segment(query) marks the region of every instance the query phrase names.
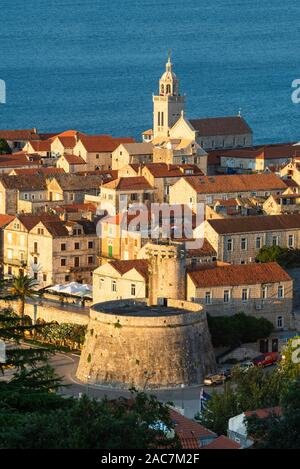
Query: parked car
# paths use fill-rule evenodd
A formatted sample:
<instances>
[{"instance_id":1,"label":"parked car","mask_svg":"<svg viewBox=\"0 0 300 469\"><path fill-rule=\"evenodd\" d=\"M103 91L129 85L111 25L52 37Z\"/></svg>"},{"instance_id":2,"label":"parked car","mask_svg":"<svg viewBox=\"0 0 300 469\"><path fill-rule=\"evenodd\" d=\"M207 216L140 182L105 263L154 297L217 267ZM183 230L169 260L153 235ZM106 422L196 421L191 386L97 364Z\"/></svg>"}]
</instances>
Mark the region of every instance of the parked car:
<instances>
[{"instance_id":1,"label":"parked car","mask_svg":"<svg viewBox=\"0 0 300 469\"><path fill-rule=\"evenodd\" d=\"M271 352L267 353L264 353L254 358L252 361L255 367L256 366L264 367L272 365L278 362L280 359L281 358L279 353L277 352Z\"/></svg>"},{"instance_id":2,"label":"parked car","mask_svg":"<svg viewBox=\"0 0 300 469\"><path fill-rule=\"evenodd\" d=\"M226 378L223 372L216 374L211 374L205 377L204 381L204 385L209 386L217 385L219 384L223 384L226 379Z\"/></svg>"},{"instance_id":3,"label":"parked car","mask_svg":"<svg viewBox=\"0 0 300 469\"><path fill-rule=\"evenodd\" d=\"M249 370L250 368L254 367L254 363L251 361L247 360L247 361L242 362L238 364L238 366L241 370L245 372Z\"/></svg>"}]
</instances>

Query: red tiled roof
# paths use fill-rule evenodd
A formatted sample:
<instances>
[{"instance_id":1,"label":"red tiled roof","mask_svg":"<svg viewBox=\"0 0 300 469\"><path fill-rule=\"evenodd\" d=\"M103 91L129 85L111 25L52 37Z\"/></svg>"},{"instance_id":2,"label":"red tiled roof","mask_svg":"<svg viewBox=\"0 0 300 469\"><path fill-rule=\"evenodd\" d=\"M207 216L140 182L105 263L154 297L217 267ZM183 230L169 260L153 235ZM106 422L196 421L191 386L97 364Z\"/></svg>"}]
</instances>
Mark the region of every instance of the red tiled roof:
<instances>
[{"instance_id":1,"label":"red tiled roof","mask_svg":"<svg viewBox=\"0 0 300 469\"><path fill-rule=\"evenodd\" d=\"M55 212L61 213L63 212L67 212L71 213L83 211L89 211L96 212L97 209L94 204L90 203L83 203L81 204L71 204L61 205L54 208Z\"/></svg>"},{"instance_id":2,"label":"red tiled roof","mask_svg":"<svg viewBox=\"0 0 300 469\"><path fill-rule=\"evenodd\" d=\"M208 176L192 176L185 179L196 192L205 194L220 193L243 192L256 191L285 190L286 186L279 177L272 173L270 174L251 174Z\"/></svg>"},{"instance_id":3,"label":"red tiled roof","mask_svg":"<svg viewBox=\"0 0 300 469\"><path fill-rule=\"evenodd\" d=\"M219 449L226 449L230 450L235 449L241 449L241 445L238 443L234 441L223 435L221 435L200 449L214 450Z\"/></svg>"},{"instance_id":4,"label":"red tiled roof","mask_svg":"<svg viewBox=\"0 0 300 469\"><path fill-rule=\"evenodd\" d=\"M300 214L296 213L294 214L275 215L247 216L234 218L218 219L212 219L207 221L215 231L219 234L248 233L249 232L278 231L292 229L300 229Z\"/></svg>"},{"instance_id":5,"label":"red tiled roof","mask_svg":"<svg viewBox=\"0 0 300 469\"><path fill-rule=\"evenodd\" d=\"M135 143L134 139L129 137L125 137L115 138L108 135L96 135L92 136L84 136L80 138L80 140L87 151L92 153L111 152L115 150L120 144L125 143Z\"/></svg>"},{"instance_id":6,"label":"red tiled roof","mask_svg":"<svg viewBox=\"0 0 300 469\"><path fill-rule=\"evenodd\" d=\"M146 280L148 277L148 261L144 259L136 259L134 260L117 260L111 261L108 263L120 273L120 275L123 275L133 269L137 270Z\"/></svg>"},{"instance_id":7,"label":"red tiled roof","mask_svg":"<svg viewBox=\"0 0 300 469\"><path fill-rule=\"evenodd\" d=\"M59 218L53 215L47 214L45 213L40 215L24 214L20 214L15 217L15 218L20 220L20 221L25 227L28 231L29 231L41 221L48 220L55 222L55 221L59 221Z\"/></svg>"},{"instance_id":8,"label":"red tiled roof","mask_svg":"<svg viewBox=\"0 0 300 469\"><path fill-rule=\"evenodd\" d=\"M5 168L12 168L17 167L37 165L40 163L40 159L36 159L36 155L33 155L27 154L23 152L20 152L9 155L0 155L0 167Z\"/></svg>"},{"instance_id":9,"label":"red tiled roof","mask_svg":"<svg viewBox=\"0 0 300 469\"><path fill-rule=\"evenodd\" d=\"M284 281L292 281L291 277L275 262L274 262L260 264L256 263L219 266L200 266L194 270L188 273L196 288L224 286L245 285L254 285L264 283L272 283Z\"/></svg>"},{"instance_id":10,"label":"red tiled roof","mask_svg":"<svg viewBox=\"0 0 300 469\"><path fill-rule=\"evenodd\" d=\"M25 174L32 175L53 175L66 173L65 172L63 168L51 167L39 167L37 168L31 168L13 169L14 175L27 175Z\"/></svg>"},{"instance_id":11,"label":"red tiled roof","mask_svg":"<svg viewBox=\"0 0 300 469\"><path fill-rule=\"evenodd\" d=\"M86 164L86 161L82 158L79 156L71 154L66 154L66 152L63 156L67 162L67 163L77 165L82 165Z\"/></svg>"},{"instance_id":12,"label":"red tiled roof","mask_svg":"<svg viewBox=\"0 0 300 469\"><path fill-rule=\"evenodd\" d=\"M29 143L35 152L50 152L51 150L51 140L30 140Z\"/></svg>"},{"instance_id":13,"label":"red tiled roof","mask_svg":"<svg viewBox=\"0 0 300 469\"><path fill-rule=\"evenodd\" d=\"M257 409L253 411L248 411L244 412L244 413L246 417L257 416L257 417L262 419L267 418L273 415L279 417L282 415L282 411L281 407L277 406L273 407L260 409Z\"/></svg>"},{"instance_id":14,"label":"red tiled roof","mask_svg":"<svg viewBox=\"0 0 300 469\"><path fill-rule=\"evenodd\" d=\"M38 138L38 135L36 129L27 129L23 130L0 130L0 139L4 139L10 141L19 140L23 141L30 140L33 138Z\"/></svg>"},{"instance_id":15,"label":"red tiled roof","mask_svg":"<svg viewBox=\"0 0 300 469\"><path fill-rule=\"evenodd\" d=\"M3 228L15 218L14 216L5 214L0 214L0 228Z\"/></svg>"},{"instance_id":16,"label":"red tiled roof","mask_svg":"<svg viewBox=\"0 0 300 469\"><path fill-rule=\"evenodd\" d=\"M162 163L151 163L144 166L152 175L157 178L174 177L179 177L184 176L186 177L194 175L203 175L203 172L196 165L186 164L179 165ZM193 174L186 174L186 171L191 171Z\"/></svg>"},{"instance_id":17,"label":"red tiled roof","mask_svg":"<svg viewBox=\"0 0 300 469\"><path fill-rule=\"evenodd\" d=\"M217 435L210 430L209 430L200 424L193 420L189 419L172 409L170 411L170 416L172 420L175 425L174 429L179 438L190 439L195 439L200 442L200 438L207 437L213 437Z\"/></svg>"},{"instance_id":18,"label":"red tiled roof","mask_svg":"<svg viewBox=\"0 0 300 469\"><path fill-rule=\"evenodd\" d=\"M54 137L53 142L56 138L60 141L64 148L74 148L77 142L76 137L70 136L57 136L59 137Z\"/></svg>"},{"instance_id":19,"label":"red tiled roof","mask_svg":"<svg viewBox=\"0 0 300 469\"><path fill-rule=\"evenodd\" d=\"M251 129L243 117L237 116L231 116L227 117L219 117L213 118L195 119L189 120L194 129L198 131L201 136L229 135L245 134L252 133Z\"/></svg>"},{"instance_id":20,"label":"red tiled roof","mask_svg":"<svg viewBox=\"0 0 300 469\"><path fill-rule=\"evenodd\" d=\"M126 190L130 191L139 190L146 190L153 189L153 188L146 179L142 176L137 176L139 177L131 177L125 178L125 177L114 179L116 180L103 184L103 186L101 187L105 188L119 190Z\"/></svg>"}]
</instances>

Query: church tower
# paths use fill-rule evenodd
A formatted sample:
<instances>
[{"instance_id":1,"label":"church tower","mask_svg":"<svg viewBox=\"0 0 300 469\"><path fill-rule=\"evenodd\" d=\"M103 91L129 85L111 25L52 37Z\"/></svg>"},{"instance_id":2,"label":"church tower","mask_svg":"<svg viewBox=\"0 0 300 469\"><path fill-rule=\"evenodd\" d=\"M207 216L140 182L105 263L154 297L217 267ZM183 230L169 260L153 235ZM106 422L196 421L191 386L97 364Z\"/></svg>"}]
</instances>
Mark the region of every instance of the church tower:
<instances>
[{"instance_id":1,"label":"church tower","mask_svg":"<svg viewBox=\"0 0 300 469\"><path fill-rule=\"evenodd\" d=\"M172 63L169 55L165 73L162 76L159 83L159 96L153 96L154 110L154 125L153 123L154 138L159 137L168 137L169 130L177 121L179 119L184 108L184 97L179 95L179 82L175 74L172 69Z\"/></svg>"}]
</instances>

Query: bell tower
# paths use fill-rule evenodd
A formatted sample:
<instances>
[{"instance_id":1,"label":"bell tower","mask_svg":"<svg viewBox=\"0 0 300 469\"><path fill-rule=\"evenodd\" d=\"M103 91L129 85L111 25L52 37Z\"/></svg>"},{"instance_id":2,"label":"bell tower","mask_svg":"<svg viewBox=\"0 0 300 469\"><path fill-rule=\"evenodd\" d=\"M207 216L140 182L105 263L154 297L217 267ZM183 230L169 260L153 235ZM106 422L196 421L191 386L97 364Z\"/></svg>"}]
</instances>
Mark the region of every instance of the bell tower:
<instances>
[{"instance_id":1,"label":"bell tower","mask_svg":"<svg viewBox=\"0 0 300 469\"><path fill-rule=\"evenodd\" d=\"M173 71L170 54L169 54L167 63L166 64L166 69L159 82L159 95L153 96L154 110L153 114L154 120L153 126L154 138L159 137L168 137L169 130L177 121L180 117L181 113L184 109L184 104L185 98L179 94L179 81Z\"/></svg>"}]
</instances>

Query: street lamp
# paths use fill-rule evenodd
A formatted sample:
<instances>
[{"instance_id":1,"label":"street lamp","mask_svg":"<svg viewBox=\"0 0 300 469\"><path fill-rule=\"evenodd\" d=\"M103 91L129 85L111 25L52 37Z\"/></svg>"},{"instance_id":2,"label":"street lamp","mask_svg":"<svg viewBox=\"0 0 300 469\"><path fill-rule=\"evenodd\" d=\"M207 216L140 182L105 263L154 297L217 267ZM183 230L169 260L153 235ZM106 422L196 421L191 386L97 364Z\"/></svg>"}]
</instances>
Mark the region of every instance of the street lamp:
<instances>
[{"instance_id":1,"label":"street lamp","mask_svg":"<svg viewBox=\"0 0 300 469\"><path fill-rule=\"evenodd\" d=\"M184 392L185 384L181 384L181 391L182 389L181 396L182 403L183 415L184 413Z\"/></svg>"},{"instance_id":2,"label":"street lamp","mask_svg":"<svg viewBox=\"0 0 300 469\"><path fill-rule=\"evenodd\" d=\"M88 375L86 376L87 380L87 395L89 398L89 381L91 377L92 376Z\"/></svg>"}]
</instances>

